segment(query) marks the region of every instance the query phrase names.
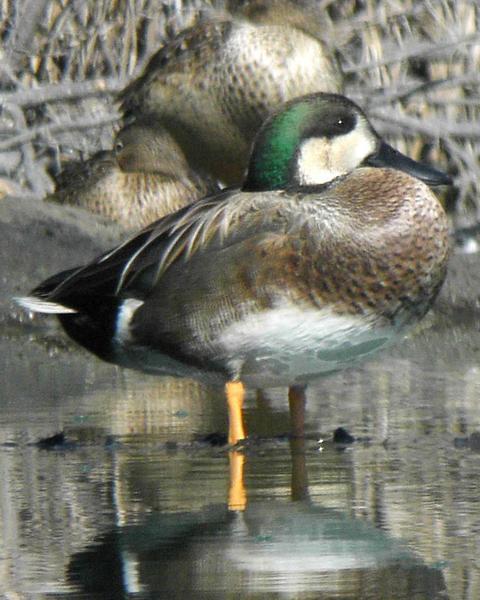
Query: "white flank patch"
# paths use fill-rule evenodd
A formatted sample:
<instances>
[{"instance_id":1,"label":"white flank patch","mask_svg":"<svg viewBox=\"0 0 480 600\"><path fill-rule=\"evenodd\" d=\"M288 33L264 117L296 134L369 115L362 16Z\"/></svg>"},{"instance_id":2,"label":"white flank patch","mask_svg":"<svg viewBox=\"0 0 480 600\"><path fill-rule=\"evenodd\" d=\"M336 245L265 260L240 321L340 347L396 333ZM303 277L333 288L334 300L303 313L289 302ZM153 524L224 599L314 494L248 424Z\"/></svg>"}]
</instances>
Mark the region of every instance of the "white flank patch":
<instances>
[{"instance_id":1,"label":"white flank patch","mask_svg":"<svg viewBox=\"0 0 480 600\"><path fill-rule=\"evenodd\" d=\"M65 314L78 313L75 309L70 308L57 303L34 297L17 297L13 300L24 308L33 312L48 314Z\"/></svg>"},{"instance_id":2,"label":"white flank patch","mask_svg":"<svg viewBox=\"0 0 480 600\"><path fill-rule=\"evenodd\" d=\"M247 316L244 320L231 325L220 335L218 353L231 359L228 364L233 371L248 383L255 385L276 385L290 384L296 381L303 381L305 376L319 375L341 368L375 351L389 342L397 332L392 328L380 326L374 316L338 315L330 309L303 309L297 306L282 306L261 313ZM237 365L232 362L241 360L241 364Z\"/></svg>"},{"instance_id":3,"label":"white flank patch","mask_svg":"<svg viewBox=\"0 0 480 600\"><path fill-rule=\"evenodd\" d=\"M137 299L131 298L124 300L120 307L117 318L115 338L118 343L123 344L127 343L132 340L130 329L131 321L136 310L143 305L143 301Z\"/></svg>"},{"instance_id":4,"label":"white flank patch","mask_svg":"<svg viewBox=\"0 0 480 600\"><path fill-rule=\"evenodd\" d=\"M262 348L273 353L281 352L282 348L288 348L290 352L300 352L314 348L318 349L322 347L328 348L339 345L353 338L363 337L372 327L371 319L365 317L350 315L341 316L336 314L330 309L304 309L294 306L285 306L276 308L257 314L250 315L243 320L233 324L226 329L221 336L221 344L228 350L232 350L234 354L240 350L248 351Z\"/></svg>"}]
</instances>

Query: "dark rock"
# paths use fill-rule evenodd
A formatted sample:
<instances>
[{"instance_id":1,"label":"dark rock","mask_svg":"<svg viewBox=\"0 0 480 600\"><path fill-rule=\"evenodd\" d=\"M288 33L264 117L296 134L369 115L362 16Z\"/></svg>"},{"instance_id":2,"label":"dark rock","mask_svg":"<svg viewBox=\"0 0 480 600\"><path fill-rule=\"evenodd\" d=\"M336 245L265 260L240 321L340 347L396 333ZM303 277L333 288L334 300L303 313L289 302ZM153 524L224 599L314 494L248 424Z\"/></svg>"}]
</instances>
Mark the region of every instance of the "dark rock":
<instances>
[{"instance_id":1,"label":"dark rock","mask_svg":"<svg viewBox=\"0 0 480 600\"><path fill-rule=\"evenodd\" d=\"M58 432L51 436L38 440L35 444L39 449L48 450L61 450L70 449L74 448L74 444L66 439L64 432Z\"/></svg>"},{"instance_id":2,"label":"dark rock","mask_svg":"<svg viewBox=\"0 0 480 600\"><path fill-rule=\"evenodd\" d=\"M227 444L227 436L223 433L215 432L206 435L202 437L200 441L208 444L212 446L222 446Z\"/></svg>"},{"instance_id":3,"label":"dark rock","mask_svg":"<svg viewBox=\"0 0 480 600\"><path fill-rule=\"evenodd\" d=\"M347 430L342 427L338 427L333 434L333 442L337 444L343 444L341 445L351 444L356 440Z\"/></svg>"}]
</instances>

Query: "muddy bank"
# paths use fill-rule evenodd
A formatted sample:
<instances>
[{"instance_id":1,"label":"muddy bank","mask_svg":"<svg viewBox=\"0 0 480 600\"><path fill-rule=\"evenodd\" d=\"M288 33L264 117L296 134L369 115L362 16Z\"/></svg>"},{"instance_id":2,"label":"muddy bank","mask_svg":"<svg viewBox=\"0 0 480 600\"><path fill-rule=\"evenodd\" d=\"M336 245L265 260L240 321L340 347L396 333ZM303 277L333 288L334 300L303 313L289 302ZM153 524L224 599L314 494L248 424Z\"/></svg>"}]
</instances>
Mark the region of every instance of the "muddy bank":
<instances>
[{"instance_id":1,"label":"muddy bank","mask_svg":"<svg viewBox=\"0 0 480 600\"><path fill-rule=\"evenodd\" d=\"M0 323L13 322L25 319L25 312L12 302L12 297L26 294L42 280L58 271L83 264L129 235L117 225L80 209L37 200L21 198L6 198L0 201L0 246L1 266Z\"/></svg>"}]
</instances>

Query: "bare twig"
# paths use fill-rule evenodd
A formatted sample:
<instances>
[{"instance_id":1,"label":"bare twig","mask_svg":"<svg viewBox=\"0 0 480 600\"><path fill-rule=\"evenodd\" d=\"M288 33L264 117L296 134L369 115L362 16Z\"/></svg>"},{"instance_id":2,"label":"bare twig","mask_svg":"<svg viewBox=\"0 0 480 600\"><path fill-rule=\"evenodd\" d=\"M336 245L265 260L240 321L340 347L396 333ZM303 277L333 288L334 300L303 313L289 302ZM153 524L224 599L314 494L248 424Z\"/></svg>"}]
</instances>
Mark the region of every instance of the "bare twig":
<instances>
[{"instance_id":1,"label":"bare twig","mask_svg":"<svg viewBox=\"0 0 480 600\"><path fill-rule=\"evenodd\" d=\"M89 119L83 119L76 121L61 122L59 123L42 125L34 127L26 128L20 133L0 143L0 152L22 146L28 143L43 136L51 136L55 134L78 130L96 128L111 124L119 120L120 116L118 114L110 115L112 114Z\"/></svg>"},{"instance_id":2,"label":"bare twig","mask_svg":"<svg viewBox=\"0 0 480 600\"><path fill-rule=\"evenodd\" d=\"M480 139L480 126L467 121L461 122L454 122L437 119L420 119L406 115L400 115L392 110L386 109L382 111L370 111L370 116L387 124L387 127L382 129L396 132L401 131L405 133L420 134L428 139L435 139L447 137L465 138L477 140ZM388 127L392 125L397 126L396 128Z\"/></svg>"},{"instance_id":3,"label":"bare twig","mask_svg":"<svg viewBox=\"0 0 480 600\"><path fill-rule=\"evenodd\" d=\"M24 143L21 148L23 156L23 161L25 168L26 176L34 194L40 197L44 195L47 191L51 191L52 185L52 181L39 166L35 159L35 153L31 143ZM10 106L9 111L14 117L18 125L22 127L26 127L26 123L24 115L20 108L15 106Z\"/></svg>"},{"instance_id":4,"label":"bare twig","mask_svg":"<svg viewBox=\"0 0 480 600\"><path fill-rule=\"evenodd\" d=\"M382 89L375 92L377 97L371 100L370 105L374 106L378 105L381 106L385 105L385 102L405 101L414 96L428 93L437 90L451 88L461 88L464 86L468 86L472 88L480 85L480 76L473 74L469 75L429 81L424 83L407 86L403 89L395 90ZM430 98L428 95L426 99Z\"/></svg>"},{"instance_id":5,"label":"bare twig","mask_svg":"<svg viewBox=\"0 0 480 600\"><path fill-rule=\"evenodd\" d=\"M344 70L345 74L350 74L372 69L376 69L382 66L386 66L420 56L425 57L430 57L436 54L444 54L448 51L466 44L480 44L480 34L476 33L464 37L452 40L448 42L443 41L438 43L422 43L420 42L414 43L414 40L381 59L377 59L373 61L364 61L348 66L344 66Z\"/></svg>"},{"instance_id":6,"label":"bare twig","mask_svg":"<svg viewBox=\"0 0 480 600\"><path fill-rule=\"evenodd\" d=\"M70 81L57 84L50 84L42 85L37 88L25 88L12 92L8 92L0 93L0 105L12 104L22 107L34 106L50 102L60 102L76 100L94 96L104 96L119 92L126 84L128 80L121 80L117 78L109 78L86 81L74 82Z\"/></svg>"},{"instance_id":7,"label":"bare twig","mask_svg":"<svg viewBox=\"0 0 480 600\"><path fill-rule=\"evenodd\" d=\"M404 102L412 98L419 96L423 101L433 105L435 104L442 105L480 105L480 102L475 97L470 99L462 98L464 97L452 99L450 95L447 99L437 98L432 94L437 90L443 90L456 88L461 89L465 87L473 89L480 85L480 76L474 74L469 75L429 81L420 83L409 83L397 88L391 86L386 88L371 89L358 86L349 89L348 94L351 99L355 100L361 104L366 108L372 109L377 106L382 107L388 104L392 104L396 102Z\"/></svg>"},{"instance_id":8,"label":"bare twig","mask_svg":"<svg viewBox=\"0 0 480 600\"><path fill-rule=\"evenodd\" d=\"M194 16L208 6L212 12L225 10L227 0L171 0L159 3L155 0L84 0L80 2L61 0L16 0L11 23L15 31L6 31L4 50L0 50L0 153L15 150L22 156L22 162L7 174L17 178L24 189L27 184L37 191L47 187L48 174L58 166L56 162L66 153L75 156L92 153L109 143L117 115L108 112L115 104L113 96L128 83L127 79L137 75L163 40L192 24ZM480 214L480 167L476 166L480 152L480 9L477 0L447 0L420 3L413 0L370 0L366 2L317 0L315 4L325 29L322 33L338 51L346 75L347 95L361 104L376 121L378 128L403 144L405 150L414 154L425 144L441 138L440 157L457 171L455 182L458 187L457 208L465 213L476 206L475 220ZM71 135L71 131L82 131L82 135ZM21 22L21 15L26 15L28 22Z\"/></svg>"},{"instance_id":9,"label":"bare twig","mask_svg":"<svg viewBox=\"0 0 480 600\"><path fill-rule=\"evenodd\" d=\"M26 0L22 3L19 3L14 31L14 35L10 38L7 50L10 64L15 66L22 56L32 53L33 45L35 38L35 31L41 21L49 0Z\"/></svg>"}]
</instances>

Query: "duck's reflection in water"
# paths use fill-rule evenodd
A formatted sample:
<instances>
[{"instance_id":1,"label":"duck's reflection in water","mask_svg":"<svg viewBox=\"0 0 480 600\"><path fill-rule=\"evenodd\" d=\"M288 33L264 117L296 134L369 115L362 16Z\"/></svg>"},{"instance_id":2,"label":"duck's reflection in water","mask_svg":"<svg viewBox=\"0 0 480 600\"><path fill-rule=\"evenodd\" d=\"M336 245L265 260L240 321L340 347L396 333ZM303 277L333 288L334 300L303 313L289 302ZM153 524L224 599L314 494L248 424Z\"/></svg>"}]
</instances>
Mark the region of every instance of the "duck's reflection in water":
<instances>
[{"instance_id":1,"label":"duck's reflection in water","mask_svg":"<svg viewBox=\"0 0 480 600\"><path fill-rule=\"evenodd\" d=\"M236 597L263 598L268 594L299 598L329 597L401 600L446 598L444 580L441 571L426 565L402 543L367 521L351 517L348 513L315 505L309 501L306 473L304 439L291 439L292 467L291 499L248 500L243 480L244 454L238 450L230 453L231 477L228 504L208 504L202 509L189 512L153 512L139 522L116 527L93 543L88 549L73 556L68 567L69 582L84 593L107 593L119 597L129 594L174 598L194 597L223 598L230 592Z\"/></svg>"},{"instance_id":2,"label":"duck's reflection in water","mask_svg":"<svg viewBox=\"0 0 480 600\"><path fill-rule=\"evenodd\" d=\"M228 451L191 441L210 432L226 432L226 412L223 394L184 380L163 380L116 369L83 355L57 350L56 359L61 371L54 378L42 345L5 346L5 386L0 433L7 446L0 454L2 473L2 533L5 577L2 589L25 593L66 590L64 563L70 563L69 580L81 589L100 589L99 597L116 597L115 584L122 590L139 588L155 597L166 597L156 590L168 589L167 598L189 595L176 591L173 568L182 574L181 584L192 591L197 584L209 591L203 595L225 598L229 594L255 596L258 589L279 590L287 583L281 570L253 571L255 550L274 557L278 536L267 539L266 534L255 537L259 520L278 533L287 512L301 510L287 498L312 498L303 508L316 523L332 516L345 520L357 518L379 536L385 532L406 542L423 559L413 563L403 560L376 567L323 571L325 541L310 553L319 573L311 575L302 571L288 575L289 581L296 579L300 597L325 597L327 586L340 590L327 597L435 598L435 590L443 588L442 574L424 565L441 565L452 598L478 599L478 556L475 532L478 524L478 454L453 446L454 436L479 430L480 417L478 364L463 353L477 322L466 325L453 339L448 331L450 354L443 356L442 336L415 339L404 353L334 376L309 389L306 431L326 438L340 424L357 436L372 440L340 452L325 444L320 454L314 442L307 440L308 486L304 453L292 439L293 453L288 457L288 440L276 437L288 429L287 393L285 389L265 391L263 398L247 397L247 423L252 440L238 463L245 462L245 487L239 469L232 464L231 493L228 501ZM75 451L46 452L26 443L50 434L60 429L77 444ZM290 549L292 563L301 544L294 537ZM227 503L234 509L246 505L243 513L228 515ZM182 527L165 537L169 521ZM261 515L264 501L267 505L273 524ZM251 543L251 562L240 560ZM249 502L241 496L246 487ZM415 589L431 591L415 595ZM345 549L353 545L344 539Z\"/></svg>"}]
</instances>

